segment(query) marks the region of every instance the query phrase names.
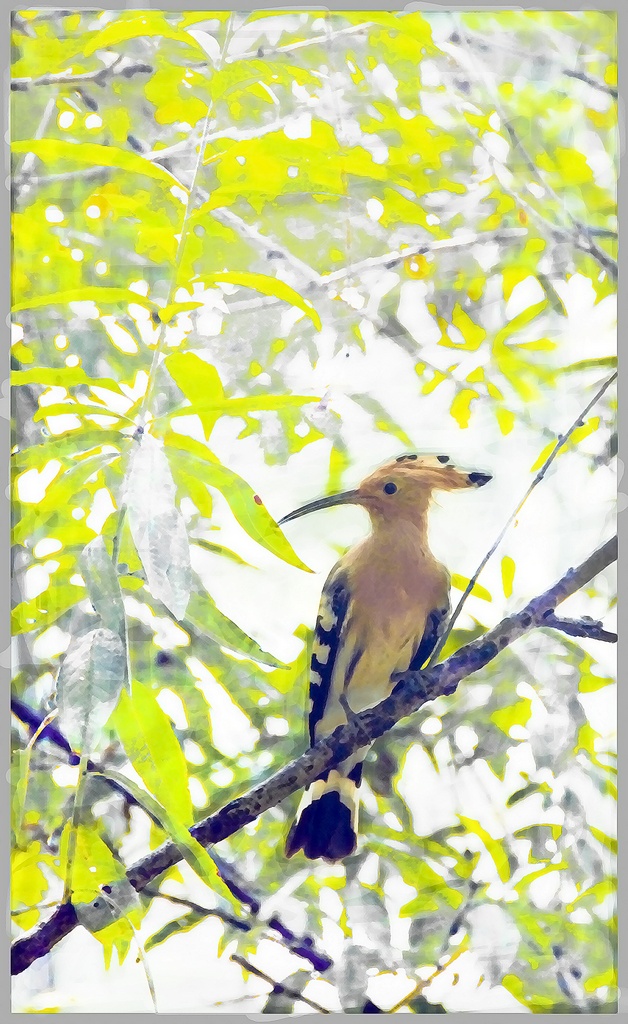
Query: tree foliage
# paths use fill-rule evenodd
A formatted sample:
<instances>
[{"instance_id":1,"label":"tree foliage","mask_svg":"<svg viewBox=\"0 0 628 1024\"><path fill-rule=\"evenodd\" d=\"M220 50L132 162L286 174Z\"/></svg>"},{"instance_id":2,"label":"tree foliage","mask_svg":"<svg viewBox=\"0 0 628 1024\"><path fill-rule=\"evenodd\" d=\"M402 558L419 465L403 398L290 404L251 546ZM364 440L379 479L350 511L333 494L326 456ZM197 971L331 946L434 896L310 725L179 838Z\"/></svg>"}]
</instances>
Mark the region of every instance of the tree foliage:
<instances>
[{"instance_id":1,"label":"tree foliage","mask_svg":"<svg viewBox=\"0 0 628 1024\"><path fill-rule=\"evenodd\" d=\"M614 824L615 760L612 729L601 730L613 674L601 642L545 629L519 641L448 697L439 697L379 741L366 760L359 851L341 867L284 860L283 839L294 800L274 808L207 853L187 828L305 750L307 650L321 571L355 535L281 531L275 520L295 502L356 483L361 473L402 448L451 448L500 466L514 489L506 505L480 506L493 536L615 359L617 99L614 15L608 13L484 12L469 13L32 11L14 15L12 80L13 202L12 466L15 666L13 921L17 937L37 927L70 888L81 923L102 943L105 966L137 949L159 1007L159 978L150 981L152 949L202 941L209 918L220 932L213 954L244 978L248 1006L272 1011L407 1006L415 1013L524 1006L533 1012L609 1012L615 1004ZM614 401L608 391L567 441L544 487L554 496L568 553L536 590L560 574L603 537L614 442ZM521 542L509 539L448 639L446 656L534 594L525 568L531 551L560 546L549 512ZM130 841L150 849L169 836L186 861L140 897L124 882ZM447 558L454 588L464 589L484 551L469 547L475 526L470 518ZM614 604L610 578L601 575L579 597L578 611L603 619ZM291 952L281 976L267 969L269 935ZM578 488L602 495L578 535ZM440 818L422 792L432 785L451 803ZM388 1000L376 984L389 980L401 994ZM35 728L55 709L58 716L29 743ZM151 926L154 902L171 915Z\"/></svg>"}]
</instances>

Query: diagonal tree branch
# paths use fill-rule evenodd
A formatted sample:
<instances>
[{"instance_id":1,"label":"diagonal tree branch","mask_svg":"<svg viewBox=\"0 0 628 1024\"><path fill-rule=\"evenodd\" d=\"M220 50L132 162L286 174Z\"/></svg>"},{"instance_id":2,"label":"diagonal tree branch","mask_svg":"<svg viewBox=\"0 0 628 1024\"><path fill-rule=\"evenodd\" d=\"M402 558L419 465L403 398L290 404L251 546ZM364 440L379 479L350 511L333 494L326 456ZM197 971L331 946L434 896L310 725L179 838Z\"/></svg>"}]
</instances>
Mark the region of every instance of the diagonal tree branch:
<instances>
[{"instance_id":1,"label":"diagonal tree branch","mask_svg":"<svg viewBox=\"0 0 628 1024\"><path fill-rule=\"evenodd\" d=\"M27 726L32 735L36 735L35 743L47 740L68 754L68 762L72 765L79 765L80 758L72 749L66 738L55 725L49 724L42 728L44 721L42 716L21 700L11 697L11 710L17 719ZM286 926L278 915L274 914L264 922L268 927L279 934L284 944L294 953L310 961L315 970L323 972L333 965L332 959L324 953L317 950L310 935L299 936ZM257 918L262 908L262 899L251 890L249 883L242 877L234 866L212 851L212 857L224 882L236 898L248 908L252 918ZM217 909L204 911L189 900L177 899L159 891L146 890L147 894L187 905L194 910L220 917L241 930L250 930L252 925ZM161 827L161 823L154 818L148 806L139 803L132 793L108 775L103 774L99 777L110 788L121 795L128 805L139 807ZM104 772L104 768L90 760L87 765L88 772Z\"/></svg>"},{"instance_id":2,"label":"diagonal tree branch","mask_svg":"<svg viewBox=\"0 0 628 1024\"><path fill-rule=\"evenodd\" d=\"M547 626L546 616L560 603L583 587L617 558L617 536L600 547L576 568L569 569L556 584L534 599L521 611L506 618L484 636L460 649L444 662L427 671L401 674L391 694L376 706L353 716L352 720L244 795L233 800L192 828L191 833L204 847L217 843L232 835L264 812L320 776L326 770L344 760L368 738L372 741L389 731L396 723L438 696L453 694L461 680L484 667L503 649L534 628ZM78 918L71 902L58 907L47 922L30 935L16 941L12 948L12 974L20 974L77 926ZM168 841L128 868L127 877L137 891L141 891L181 858L176 845Z\"/></svg>"}]
</instances>

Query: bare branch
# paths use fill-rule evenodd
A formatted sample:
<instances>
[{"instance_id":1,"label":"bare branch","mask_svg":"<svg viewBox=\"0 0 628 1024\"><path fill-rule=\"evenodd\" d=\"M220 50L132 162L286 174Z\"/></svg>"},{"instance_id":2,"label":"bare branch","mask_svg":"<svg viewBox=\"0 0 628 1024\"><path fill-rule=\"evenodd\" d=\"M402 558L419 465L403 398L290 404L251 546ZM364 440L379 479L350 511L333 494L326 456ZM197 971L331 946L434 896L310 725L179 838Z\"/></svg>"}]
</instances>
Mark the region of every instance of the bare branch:
<instances>
[{"instance_id":1,"label":"bare branch","mask_svg":"<svg viewBox=\"0 0 628 1024\"><path fill-rule=\"evenodd\" d=\"M20 169L14 172L14 188L18 198L20 193L26 186L36 159L35 155L31 151L25 154ZM51 97L48 101L41 119L34 136L34 140L39 140L43 137L54 114L56 107L56 102L55 97Z\"/></svg>"},{"instance_id":2,"label":"bare branch","mask_svg":"<svg viewBox=\"0 0 628 1024\"><path fill-rule=\"evenodd\" d=\"M259 247L276 254L287 262L311 284L320 286L324 279L311 267L292 253L284 246L264 236L258 229L251 225L227 208L221 208L214 211L213 215L218 220L228 224Z\"/></svg>"},{"instance_id":3,"label":"bare branch","mask_svg":"<svg viewBox=\"0 0 628 1024\"><path fill-rule=\"evenodd\" d=\"M312 290L329 286L354 274L379 267L391 268L399 263L416 256L446 250L454 251L463 250L477 244L505 241L528 234L526 228L507 228L494 231L475 233L462 233L451 238L421 242L402 250L397 250L351 264L325 275L318 275L318 282L312 279L316 273L312 268L308 268L311 280L303 287L303 292L309 294ZM228 305L231 312L239 312L277 305L283 301L272 296L241 300ZM369 315L360 309L358 316L370 319ZM267 247L274 247L274 243L267 239L265 243ZM214 216L225 211L221 208L213 212ZM247 231L256 230L247 225ZM296 258L291 256L293 264ZM259 234L258 242L263 237Z\"/></svg>"},{"instance_id":4,"label":"bare branch","mask_svg":"<svg viewBox=\"0 0 628 1024\"><path fill-rule=\"evenodd\" d=\"M272 993L282 993L292 998L303 1002L310 1006L318 1012L326 1014L331 1012L310 999L297 990L276 981L267 974L252 964L243 957L238 954L232 954L230 958L233 962L237 963L242 969L272 985Z\"/></svg>"},{"instance_id":5,"label":"bare branch","mask_svg":"<svg viewBox=\"0 0 628 1024\"><path fill-rule=\"evenodd\" d=\"M607 85L606 83L589 75L582 71L565 69L562 70L564 75L581 81L596 89L606 93L615 99L618 99L618 91L617 87Z\"/></svg>"},{"instance_id":6,"label":"bare branch","mask_svg":"<svg viewBox=\"0 0 628 1024\"><path fill-rule=\"evenodd\" d=\"M88 82L101 86L111 77L119 75L129 78L138 73L152 74L153 68L144 62L123 58L115 61L109 66L102 67L91 72L75 73L68 71L57 73L46 74L36 78L23 77L11 79L11 91L25 91L32 87L54 85L70 85L76 87Z\"/></svg>"},{"instance_id":7,"label":"bare branch","mask_svg":"<svg viewBox=\"0 0 628 1024\"><path fill-rule=\"evenodd\" d=\"M322 284L327 285L336 281L341 280L350 275L374 268L381 267L391 268L398 263L415 256L446 250L456 251L465 249L477 244L508 241L514 238L527 234L527 230L523 228L504 228L493 231L477 233L473 232L463 232L448 239L432 240L421 243L396 251L363 260L339 269L321 277Z\"/></svg>"},{"instance_id":8,"label":"bare branch","mask_svg":"<svg viewBox=\"0 0 628 1024\"><path fill-rule=\"evenodd\" d=\"M312 37L276 47L261 47L238 54L226 60L227 65L241 60L255 58L264 59L279 53L287 53L308 46L324 43L341 36L362 33L375 26L370 22L364 22L357 25L353 25L338 29L330 33Z\"/></svg>"},{"instance_id":9,"label":"bare branch","mask_svg":"<svg viewBox=\"0 0 628 1024\"><path fill-rule=\"evenodd\" d=\"M392 729L396 723L438 696L453 694L461 680L484 667L505 648L529 631L546 624L545 616L560 603L583 587L617 558L617 536L599 548L577 568L568 570L554 586L534 599L520 612L509 616L482 637L460 649L444 662L426 671L401 674L391 694L376 706L352 716L352 720L244 795L233 800L192 828L190 833L205 847L226 839L267 810L320 776L323 772L344 760L368 738L373 741ZM66 903L59 907L47 922L30 935L16 941L12 948L12 974L20 974L76 927L78 920L72 904ZM139 892L179 861L181 855L176 845L168 841L129 868L126 877Z\"/></svg>"},{"instance_id":10,"label":"bare branch","mask_svg":"<svg viewBox=\"0 0 628 1024\"><path fill-rule=\"evenodd\" d=\"M151 887L146 887L143 893L152 899L163 899L176 905L186 907L201 918L206 917L213 916L238 930L246 932L251 931L251 925L247 922L233 916L217 908L206 908L187 898L181 898L176 896Z\"/></svg>"},{"instance_id":11,"label":"bare branch","mask_svg":"<svg viewBox=\"0 0 628 1024\"><path fill-rule=\"evenodd\" d=\"M601 622L585 617L579 620L558 618L552 613L548 613L545 617L545 625L561 631L570 636L594 639L610 643L618 643L618 634L605 630Z\"/></svg>"}]
</instances>

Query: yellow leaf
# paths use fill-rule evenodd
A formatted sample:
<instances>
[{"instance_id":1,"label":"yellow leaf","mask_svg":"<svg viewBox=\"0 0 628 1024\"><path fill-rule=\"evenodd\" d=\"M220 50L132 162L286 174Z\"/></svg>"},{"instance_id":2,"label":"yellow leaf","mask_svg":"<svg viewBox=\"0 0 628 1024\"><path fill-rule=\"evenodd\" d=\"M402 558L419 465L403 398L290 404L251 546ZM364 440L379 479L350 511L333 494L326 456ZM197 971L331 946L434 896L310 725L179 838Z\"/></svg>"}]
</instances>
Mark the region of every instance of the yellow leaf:
<instances>
[{"instance_id":1,"label":"yellow leaf","mask_svg":"<svg viewBox=\"0 0 628 1024\"><path fill-rule=\"evenodd\" d=\"M422 389L422 394L428 394L435 390L438 385L444 380L446 379L446 374L439 372L441 371L435 370L432 379L425 384Z\"/></svg>"},{"instance_id":2,"label":"yellow leaf","mask_svg":"<svg viewBox=\"0 0 628 1024\"><path fill-rule=\"evenodd\" d=\"M170 189L174 184L181 190L185 190L176 177L159 164L151 161L135 152L108 145L92 143L75 143L54 139L32 139L12 143L12 151L19 154L33 153L50 169L59 167L59 162L66 162L91 166L103 166L151 177L165 183Z\"/></svg>"},{"instance_id":3,"label":"yellow leaf","mask_svg":"<svg viewBox=\"0 0 628 1024\"><path fill-rule=\"evenodd\" d=\"M542 451L531 467L531 472L534 472L540 469L543 465L556 445L556 440L548 443Z\"/></svg>"},{"instance_id":4,"label":"yellow leaf","mask_svg":"<svg viewBox=\"0 0 628 1024\"><path fill-rule=\"evenodd\" d=\"M609 64L604 73L604 80L608 85L613 87L617 86L617 64L613 62L614 63Z\"/></svg>"},{"instance_id":5,"label":"yellow leaf","mask_svg":"<svg viewBox=\"0 0 628 1024\"><path fill-rule=\"evenodd\" d=\"M488 602L492 601L491 593L478 583L475 582L471 591L471 595ZM453 573L450 578L452 586L456 589L461 591L465 591L470 581L469 579L461 575Z\"/></svg>"},{"instance_id":6,"label":"yellow leaf","mask_svg":"<svg viewBox=\"0 0 628 1024\"><path fill-rule=\"evenodd\" d=\"M273 296L287 302L291 305L301 309L312 321L319 331L322 326L320 317L311 302L279 279L263 274L247 272L226 272L207 275L201 275L206 283L228 283L252 289L266 295Z\"/></svg>"},{"instance_id":7,"label":"yellow leaf","mask_svg":"<svg viewBox=\"0 0 628 1024\"><path fill-rule=\"evenodd\" d=\"M461 429L465 429L468 427L471 414L471 402L480 396L477 391L469 389L462 389L455 397L452 403L450 411L452 416L456 421Z\"/></svg>"},{"instance_id":8,"label":"yellow leaf","mask_svg":"<svg viewBox=\"0 0 628 1024\"><path fill-rule=\"evenodd\" d=\"M462 308L459 303L456 303L452 316L452 324L460 333L465 341L462 344L451 340L445 332L441 338L439 344L460 350L469 351L477 351L483 341L486 337L486 332L484 328L474 322Z\"/></svg>"},{"instance_id":9,"label":"yellow leaf","mask_svg":"<svg viewBox=\"0 0 628 1024\"><path fill-rule=\"evenodd\" d=\"M511 730L513 726L525 726L531 715L531 702L527 697L518 701L513 705L505 708L499 709L492 713L490 717L493 722L497 725L499 729L509 736L511 735Z\"/></svg>"},{"instance_id":10,"label":"yellow leaf","mask_svg":"<svg viewBox=\"0 0 628 1024\"><path fill-rule=\"evenodd\" d=\"M515 414L511 411L502 406L498 406L495 411L498 424L503 435L509 434L513 429L515 421Z\"/></svg>"},{"instance_id":11,"label":"yellow leaf","mask_svg":"<svg viewBox=\"0 0 628 1024\"><path fill-rule=\"evenodd\" d=\"M507 854L500 841L493 838L480 824L477 820L467 818L459 815L459 820L466 830L478 836L481 840L494 862L499 876L503 883L510 879L510 867Z\"/></svg>"},{"instance_id":12,"label":"yellow leaf","mask_svg":"<svg viewBox=\"0 0 628 1024\"><path fill-rule=\"evenodd\" d=\"M512 595L515 570L515 561L509 556L505 556L502 558L501 567L504 596L508 598Z\"/></svg>"}]
</instances>

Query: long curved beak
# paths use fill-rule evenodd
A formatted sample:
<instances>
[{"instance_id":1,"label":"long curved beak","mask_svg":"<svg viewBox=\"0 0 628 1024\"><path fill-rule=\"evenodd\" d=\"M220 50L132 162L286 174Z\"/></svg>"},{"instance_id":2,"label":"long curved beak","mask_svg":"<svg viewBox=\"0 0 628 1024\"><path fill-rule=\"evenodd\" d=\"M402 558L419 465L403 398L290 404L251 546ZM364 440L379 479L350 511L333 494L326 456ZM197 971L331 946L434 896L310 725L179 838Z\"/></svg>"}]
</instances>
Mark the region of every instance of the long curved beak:
<instances>
[{"instance_id":1,"label":"long curved beak","mask_svg":"<svg viewBox=\"0 0 628 1024\"><path fill-rule=\"evenodd\" d=\"M283 517L278 521L278 525L282 525L285 523L310 513L336 505L351 503L355 501L357 494L356 490L352 490L317 499L302 506Z\"/></svg>"}]
</instances>

